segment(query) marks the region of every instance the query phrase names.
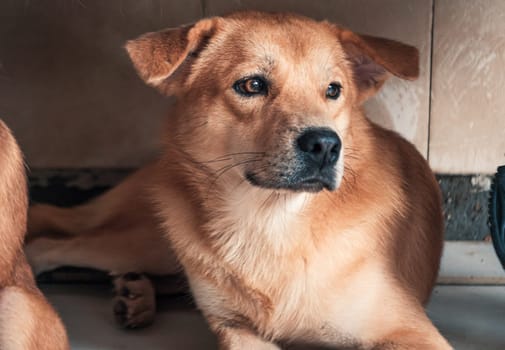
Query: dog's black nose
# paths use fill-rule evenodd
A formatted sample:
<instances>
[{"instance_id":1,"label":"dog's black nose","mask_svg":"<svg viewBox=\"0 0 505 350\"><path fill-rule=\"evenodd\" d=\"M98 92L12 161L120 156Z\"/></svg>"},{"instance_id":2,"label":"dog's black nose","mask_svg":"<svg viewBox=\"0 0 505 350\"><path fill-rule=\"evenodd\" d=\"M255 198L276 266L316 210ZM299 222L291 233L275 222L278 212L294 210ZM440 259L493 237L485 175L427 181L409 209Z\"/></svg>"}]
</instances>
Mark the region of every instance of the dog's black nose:
<instances>
[{"instance_id":1,"label":"dog's black nose","mask_svg":"<svg viewBox=\"0 0 505 350\"><path fill-rule=\"evenodd\" d=\"M298 147L307 158L310 159L312 164L320 169L327 167L333 167L336 163L338 159L341 147L341 141L337 134L333 130L325 128L318 128L316 129L310 129L305 131L298 137L297 142Z\"/></svg>"}]
</instances>

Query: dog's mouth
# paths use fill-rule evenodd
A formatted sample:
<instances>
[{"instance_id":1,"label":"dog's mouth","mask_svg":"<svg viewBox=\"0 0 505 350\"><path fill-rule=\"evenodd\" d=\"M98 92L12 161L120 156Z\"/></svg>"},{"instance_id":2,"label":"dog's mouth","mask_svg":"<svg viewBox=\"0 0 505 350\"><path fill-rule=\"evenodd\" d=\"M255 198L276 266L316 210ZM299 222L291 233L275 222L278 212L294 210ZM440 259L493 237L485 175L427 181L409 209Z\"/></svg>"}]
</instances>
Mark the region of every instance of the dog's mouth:
<instances>
[{"instance_id":1,"label":"dog's mouth","mask_svg":"<svg viewBox=\"0 0 505 350\"><path fill-rule=\"evenodd\" d=\"M251 185L267 189L288 190L296 192L305 192L316 193L325 189L331 191L335 190L337 186L335 175L326 175L328 176L319 175L297 179L287 180L285 179L276 181L272 179L262 179L252 172L248 172L244 175L246 179Z\"/></svg>"},{"instance_id":2,"label":"dog's mouth","mask_svg":"<svg viewBox=\"0 0 505 350\"><path fill-rule=\"evenodd\" d=\"M336 186L336 182L334 178L328 179L328 178L317 176L319 177L314 177L306 179L295 184L291 186L293 186L295 190L301 190L309 192L318 192L324 189L331 191L335 190Z\"/></svg>"}]
</instances>

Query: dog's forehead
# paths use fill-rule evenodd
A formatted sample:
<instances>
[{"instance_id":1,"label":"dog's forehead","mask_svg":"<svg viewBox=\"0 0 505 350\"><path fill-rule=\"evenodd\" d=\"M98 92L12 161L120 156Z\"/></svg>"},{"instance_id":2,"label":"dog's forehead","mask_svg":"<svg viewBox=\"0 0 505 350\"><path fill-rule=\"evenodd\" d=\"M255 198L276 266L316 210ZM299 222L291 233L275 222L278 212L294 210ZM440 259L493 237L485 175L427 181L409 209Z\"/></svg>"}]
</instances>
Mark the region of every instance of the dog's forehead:
<instances>
[{"instance_id":1,"label":"dog's forehead","mask_svg":"<svg viewBox=\"0 0 505 350\"><path fill-rule=\"evenodd\" d=\"M272 62L280 58L298 63L309 62L313 63L330 64L335 60L343 59L345 56L336 34L327 23L322 23L301 17L266 17L250 18L248 17L230 21L225 32L225 38L226 46L233 47L232 53L252 59L257 58L268 60Z\"/></svg>"}]
</instances>

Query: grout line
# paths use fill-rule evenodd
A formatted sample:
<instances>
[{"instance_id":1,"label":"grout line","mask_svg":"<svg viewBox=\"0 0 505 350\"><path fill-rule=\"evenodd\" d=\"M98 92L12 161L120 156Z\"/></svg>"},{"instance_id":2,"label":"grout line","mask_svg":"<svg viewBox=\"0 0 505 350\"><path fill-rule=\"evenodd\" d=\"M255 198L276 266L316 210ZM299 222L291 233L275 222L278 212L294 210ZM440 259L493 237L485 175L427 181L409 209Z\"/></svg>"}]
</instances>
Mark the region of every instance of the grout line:
<instances>
[{"instance_id":1,"label":"grout line","mask_svg":"<svg viewBox=\"0 0 505 350\"><path fill-rule=\"evenodd\" d=\"M433 67L434 45L435 18L435 2L438 0L432 0L431 20L430 37L430 52L429 73L430 77L429 80L429 93L428 116L428 122L427 149L426 153L428 162L430 161L430 153L431 131L432 109L432 104L433 72Z\"/></svg>"}]
</instances>

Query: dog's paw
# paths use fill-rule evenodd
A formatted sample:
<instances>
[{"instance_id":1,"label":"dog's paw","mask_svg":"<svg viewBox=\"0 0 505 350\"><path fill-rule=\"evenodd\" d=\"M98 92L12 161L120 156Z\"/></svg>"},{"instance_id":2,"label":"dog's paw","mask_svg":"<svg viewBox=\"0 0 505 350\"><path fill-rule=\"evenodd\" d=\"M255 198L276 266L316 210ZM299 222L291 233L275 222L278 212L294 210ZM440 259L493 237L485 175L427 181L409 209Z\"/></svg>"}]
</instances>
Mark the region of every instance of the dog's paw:
<instances>
[{"instance_id":1,"label":"dog's paw","mask_svg":"<svg viewBox=\"0 0 505 350\"><path fill-rule=\"evenodd\" d=\"M123 275L115 276L113 282L115 295L113 309L114 317L120 326L129 329L138 328L146 326L153 322L155 315L156 308L155 293L154 287L150 279L143 274L131 272Z\"/></svg>"}]
</instances>

